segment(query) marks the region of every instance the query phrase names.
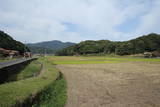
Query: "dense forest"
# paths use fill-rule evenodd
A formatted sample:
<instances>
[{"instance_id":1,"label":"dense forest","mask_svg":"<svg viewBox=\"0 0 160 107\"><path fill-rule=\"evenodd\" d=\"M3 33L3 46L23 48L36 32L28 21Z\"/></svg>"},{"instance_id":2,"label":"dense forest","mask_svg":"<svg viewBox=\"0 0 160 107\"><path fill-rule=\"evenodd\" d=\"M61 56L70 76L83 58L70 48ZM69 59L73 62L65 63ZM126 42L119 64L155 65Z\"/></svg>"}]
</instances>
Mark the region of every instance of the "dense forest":
<instances>
[{"instance_id":1,"label":"dense forest","mask_svg":"<svg viewBox=\"0 0 160 107\"><path fill-rule=\"evenodd\" d=\"M151 33L152 34L145 35L138 38L127 41L119 42L121 41L114 41L104 40L94 41L90 40L81 42L80 43L64 49L60 50L57 53L56 51L56 55L62 56L75 55L95 54L100 53L105 54L109 54L113 53L119 55L124 55L137 54L147 52L151 52L156 50L160 50L160 36L159 34Z\"/></svg>"},{"instance_id":2,"label":"dense forest","mask_svg":"<svg viewBox=\"0 0 160 107\"><path fill-rule=\"evenodd\" d=\"M38 54L42 54L46 53L49 54L53 54L58 50L69 47L70 46L75 45L75 43L67 42L63 42L56 40L52 40L54 41L48 41L36 43L28 44L27 45L31 51L33 53Z\"/></svg>"},{"instance_id":3,"label":"dense forest","mask_svg":"<svg viewBox=\"0 0 160 107\"><path fill-rule=\"evenodd\" d=\"M0 48L4 48L5 49L19 51L21 55L23 53L25 52L23 51L29 51L29 48L27 47L22 43L13 39L11 36L2 31L0 31Z\"/></svg>"}]
</instances>

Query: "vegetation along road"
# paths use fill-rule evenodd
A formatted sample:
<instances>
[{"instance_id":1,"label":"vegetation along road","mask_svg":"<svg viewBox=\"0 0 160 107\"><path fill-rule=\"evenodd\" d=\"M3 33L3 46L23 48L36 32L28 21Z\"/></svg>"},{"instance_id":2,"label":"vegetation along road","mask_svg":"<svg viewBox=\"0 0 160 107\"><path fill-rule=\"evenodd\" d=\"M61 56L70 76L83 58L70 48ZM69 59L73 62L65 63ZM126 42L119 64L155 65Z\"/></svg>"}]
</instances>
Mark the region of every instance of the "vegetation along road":
<instances>
[{"instance_id":1,"label":"vegetation along road","mask_svg":"<svg viewBox=\"0 0 160 107\"><path fill-rule=\"evenodd\" d=\"M130 58L116 58L94 57L54 57L49 60L53 60L55 64L59 64L56 66L61 70L65 77L67 81L68 85L68 99L67 103L64 107L160 107L160 101L159 103L160 95L160 59L152 59Z\"/></svg>"}]
</instances>

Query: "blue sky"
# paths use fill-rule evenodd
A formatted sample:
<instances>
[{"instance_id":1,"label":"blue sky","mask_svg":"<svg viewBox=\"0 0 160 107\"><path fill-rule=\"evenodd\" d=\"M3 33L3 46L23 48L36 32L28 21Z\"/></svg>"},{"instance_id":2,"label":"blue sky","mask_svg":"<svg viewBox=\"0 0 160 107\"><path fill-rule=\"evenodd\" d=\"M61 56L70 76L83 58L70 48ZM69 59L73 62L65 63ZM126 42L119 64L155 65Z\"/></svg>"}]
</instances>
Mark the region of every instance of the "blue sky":
<instances>
[{"instance_id":1,"label":"blue sky","mask_svg":"<svg viewBox=\"0 0 160 107\"><path fill-rule=\"evenodd\" d=\"M0 29L11 35L15 39L23 42L25 41L30 43L53 40L60 40L66 42L70 41L71 42L78 42L86 40L97 40L106 39L116 41L121 41L128 40L134 38L154 32L155 33L160 33L160 0L42 0L1 0L0 7Z\"/></svg>"}]
</instances>

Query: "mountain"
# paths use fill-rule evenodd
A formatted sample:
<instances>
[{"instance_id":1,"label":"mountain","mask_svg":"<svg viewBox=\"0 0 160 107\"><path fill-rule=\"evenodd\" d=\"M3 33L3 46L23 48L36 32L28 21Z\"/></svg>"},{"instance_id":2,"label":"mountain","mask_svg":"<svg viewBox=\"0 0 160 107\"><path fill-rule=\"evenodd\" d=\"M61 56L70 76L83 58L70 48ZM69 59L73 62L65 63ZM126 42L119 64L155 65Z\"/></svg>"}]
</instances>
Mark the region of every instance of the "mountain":
<instances>
[{"instance_id":1,"label":"mountain","mask_svg":"<svg viewBox=\"0 0 160 107\"><path fill-rule=\"evenodd\" d=\"M48 41L36 43L32 43L28 44L27 45L31 51L31 52L36 53L42 54L46 52L48 54L52 54L61 49L66 48L70 46L75 45L75 43L67 42L63 42L56 40L52 40L54 41Z\"/></svg>"},{"instance_id":2,"label":"mountain","mask_svg":"<svg viewBox=\"0 0 160 107\"><path fill-rule=\"evenodd\" d=\"M61 50L56 52L56 55L77 55L94 54L109 54L113 53L119 55L126 55L142 53L146 52L150 52L158 50L160 50L160 36L159 34L151 33L152 34L145 35L138 38L127 41L120 42L114 41L104 40L94 41L90 40L81 42L80 43L67 48L65 48Z\"/></svg>"},{"instance_id":3,"label":"mountain","mask_svg":"<svg viewBox=\"0 0 160 107\"><path fill-rule=\"evenodd\" d=\"M5 49L19 51L21 55L23 53L25 52L23 51L29 51L28 47L27 47L22 43L13 39L11 36L6 33L2 31L0 31L0 48L4 48Z\"/></svg>"}]
</instances>

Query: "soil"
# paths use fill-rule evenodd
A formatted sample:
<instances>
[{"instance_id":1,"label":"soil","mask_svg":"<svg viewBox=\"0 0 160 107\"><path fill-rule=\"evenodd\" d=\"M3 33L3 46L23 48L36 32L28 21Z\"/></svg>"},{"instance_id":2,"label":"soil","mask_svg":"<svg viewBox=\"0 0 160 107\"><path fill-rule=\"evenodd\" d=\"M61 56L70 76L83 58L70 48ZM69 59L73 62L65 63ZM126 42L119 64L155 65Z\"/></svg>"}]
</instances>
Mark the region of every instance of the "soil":
<instances>
[{"instance_id":1,"label":"soil","mask_svg":"<svg viewBox=\"0 0 160 107\"><path fill-rule=\"evenodd\" d=\"M64 107L160 107L160 64L140 62L129 62L127 63L118 63L96 64L89 64L61 65L57 65L57 67L61 70L65 77L67 81L68 87L68 99L67 103Z\"/></svg>"}]
</instances>

